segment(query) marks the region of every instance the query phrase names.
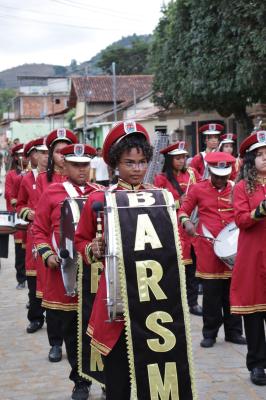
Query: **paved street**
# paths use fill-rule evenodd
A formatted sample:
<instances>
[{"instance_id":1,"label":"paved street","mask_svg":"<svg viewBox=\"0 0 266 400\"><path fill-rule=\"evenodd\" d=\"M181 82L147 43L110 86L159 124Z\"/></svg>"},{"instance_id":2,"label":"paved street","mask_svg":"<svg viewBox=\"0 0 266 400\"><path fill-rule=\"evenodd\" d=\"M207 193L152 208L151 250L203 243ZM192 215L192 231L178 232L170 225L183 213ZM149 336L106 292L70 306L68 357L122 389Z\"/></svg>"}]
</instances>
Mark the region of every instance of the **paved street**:
<instances>
[{"instance_id":1,"label":"paved street","mask_svg":"<svg viewBox=\"0 0 266 400\"><path fill-rule=\"evenodd\" d=\"M10 236L10 258L1 260L2 266L0 272L0 355L0 391L2 400L69 400L73 385L68 379L69 369L65 354L62 362L53 364L48 361L47 356L49 350L45 327L40 331L34 334L27 334L25 330L27 323L26 315L27 289L19 291L15 289L16 283L14 265L14 251L13 238ZM200 400L266 400L266 388L253 386L249 380L249 375L245 367L245 357L246 347L223 342L222 330L214 349L202 349L199 345L201 337L201 318L192 316L192 333L197 384ZM101 399L101 391L98 385L93 385L92 392L90 399L96 400ZM0 201L0 209L4 209L3 197Z\"/></svg>"}]
</instances>

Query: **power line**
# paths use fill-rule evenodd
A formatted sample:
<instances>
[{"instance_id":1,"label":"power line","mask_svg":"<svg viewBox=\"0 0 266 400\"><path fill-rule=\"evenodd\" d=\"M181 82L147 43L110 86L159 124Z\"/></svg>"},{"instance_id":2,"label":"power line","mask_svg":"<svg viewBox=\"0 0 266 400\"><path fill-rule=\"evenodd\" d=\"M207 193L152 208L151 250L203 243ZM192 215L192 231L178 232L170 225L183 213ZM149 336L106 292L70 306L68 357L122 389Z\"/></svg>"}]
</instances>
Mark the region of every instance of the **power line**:
<instances>
[{"instance_id":1,"label":"power line","mask_svg":"<svg viewBox=\"0 0 266 400\"><path fill-rule=\"evenodd\" d=\"M103 28L86 26L76 25L71 24L54 22L41 20L31 18L27 17L18 16L16 15L0 14L0 18L5 18L18 19L28 21L35 22L47 25L54 25L62 27L80 29L90 30L107 31L116 31L119 29L115 28Z\"/></svg>"},{"instance_id":2,"label":"power line","mask_svg":"<svg viewBox=\"0 0 266 400\"><path fill-rule=\"evenodd\" d=\"M113 16L121 18L127 20L135 21L139 22L144 21L144 20L143 16L136 16L136 18L130 18L127 13L123 13L118 11L115 11L112 9L101 7L86 4L69 0L49 0L51 1L62 5L69 6L75 8L84 9L109 16Z\"/></svg>"}]
</instances>

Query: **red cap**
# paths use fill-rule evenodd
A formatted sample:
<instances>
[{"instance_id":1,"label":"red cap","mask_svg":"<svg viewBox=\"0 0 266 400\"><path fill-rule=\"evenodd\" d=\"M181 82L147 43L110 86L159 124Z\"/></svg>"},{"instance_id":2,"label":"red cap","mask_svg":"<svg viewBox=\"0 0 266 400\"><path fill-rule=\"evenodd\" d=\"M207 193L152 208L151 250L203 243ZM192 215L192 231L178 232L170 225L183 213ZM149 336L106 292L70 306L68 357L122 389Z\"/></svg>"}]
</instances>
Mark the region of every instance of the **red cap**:
<instances>
[{"instance_id":1,"label":"red cap","mask_svg":"<svg viewBox=\"0 0 266 400\"><path fill-rule=\"evenodd\" d=\"M77 162L90 162L90 161L96 154L96 150L92 146L84 144L76 143L78 144L74 144L66 146L60 151L62 155L63 154L66 161Z\"/></svg>"},{"instance_id":2,"label":"red cap","mask_svg":"<svg viewBox=\"0 0 266 400\"><path fill-rule=\"evenodd\" d=\"M34 150L36 150L35 143L34 145L34 140L31 140L31 141L24 145L24 157L28 157L29 156L31 151Z\"/></svg>"},{"instance_id":3,"label":"red cap","mask_svg":"<svg viewBox=\"0 0 266 400\"><path fill-rule=\"evenodd\" d=\"M221 152L211 152L206 154L205 159L208 165L211 172L216 175L223 176L229 175L232 171L232 163L235 162L235 158L231 155L229 153Z\"/></svg>"},{"instance_id":4,"label":"red cap","mask_svg":"<svg viewBox=\"0 0 266 400\"><path fill-rule=\"evenodd\" d=\"M232 143L237 140L237 135L232 133L227 133L222 135L221 134L220 138L223 142L224 143Z\"/></svg>"},{"instance_id":5,"label":"red cap","mask_svg":"<svg viewBox=\"0 0 266 400\"><path fill-rule=\"evenodd\" d=\"M243 158L246 152L251 151L260 147L266 147L266 131L262 130L261 131L257 131L246 138L242 143L240 147L240 157L242 157Z\"/></svg>"},{"instance_id":6,"label":"red cap","mask_svg":"<svg viewBox=\"0 0 266 400\"><path fill-rule=\"evenodd\" d=\"M48 149L46 145L46 137L40 137L42 138L38 138L34 140L34 145L38 151L47 151Z\"/></svg>"},{"instance_id":7,"label":"red cap","mask_svg":"<svg viewBox=\"0 0 266 400\"><path fill-rule=\"evenodd\" d=\"M13 157L14 156L18 154L19 152L20 154L23 153L23 148L24 144L19 144L15 146L11 149L11 153Z\"/></svg>"},{"instance_id":8,"label":"red cap","mask_svg":"<svg viewBox=\"0 0 266 400\"><path fill-rule=\"evenodd\" d=\"M58 141L65 141L69 143L77 143L77 138L73 132L67 129L63 128L59 128L59 129L54 130L47 136L46 141L46 145L48 148Z\"/></svg>"},{"instance_id":9,"label":"red cap","mask_svg":"<svg viewBox=\"0 0 266 400\"><path fill-rule=\"evenodd\" d=\"M217 134L217 135L221 133L222 130L223 132L224 127L223 125L214 123L210 123L212 124L206 124L202 126L199 128L199 132L200 132L206 135L213 135Z\"/></svg>"},{"instance_id":10,"label":"red cap","mask_svg":"<svg viewBox=\"0 0 266 400\"><path fill-rule=\"evenodd\" d=\"M167 147L160 150L160 153L166 155L175 155L188 154L188 152L186 149L186 143L183 141L179 141L175 143L170 145Z\"/></svg>"},{"instance_id":11,"label":"red cap","mask_svg":"<svg viewBox=\"0 0 266 400\"><path fill-rule=\"evenodd\" d=\"M130 134L140 134L144 135L144 136L148 142L150 142L148 133L144 127L140 124L134 121L127 121L123 122L120 122L115 125L109 132L105 139L103 146L103 158L106 163L109 164L109 151L112 145L125 137Z\"/></svg>"}]
</instances>

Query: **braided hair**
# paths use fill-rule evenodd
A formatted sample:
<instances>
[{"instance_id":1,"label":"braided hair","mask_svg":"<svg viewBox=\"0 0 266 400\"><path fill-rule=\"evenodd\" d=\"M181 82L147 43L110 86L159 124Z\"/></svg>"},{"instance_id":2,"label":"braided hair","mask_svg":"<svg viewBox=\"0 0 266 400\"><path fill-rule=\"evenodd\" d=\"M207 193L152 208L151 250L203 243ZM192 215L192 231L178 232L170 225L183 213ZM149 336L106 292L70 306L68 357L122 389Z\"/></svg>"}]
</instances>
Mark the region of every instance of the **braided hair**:
<instances>
[{"instance_id":1,"label":"braided hair","mask_svg":"<svg viewBox=\"0 0 266 400\"><path fill-rule=\"evenodd\" d=\"M246 152L243 159L243 163L240 169L240 171L238 177L237 182L243 179L245 181L247 190L248 193L251 194L255 192L257 185L257 178L258 172L255 165L255 160L257 152L256 150L252 150L254 151Z\"/></svg>"}]
</instances>

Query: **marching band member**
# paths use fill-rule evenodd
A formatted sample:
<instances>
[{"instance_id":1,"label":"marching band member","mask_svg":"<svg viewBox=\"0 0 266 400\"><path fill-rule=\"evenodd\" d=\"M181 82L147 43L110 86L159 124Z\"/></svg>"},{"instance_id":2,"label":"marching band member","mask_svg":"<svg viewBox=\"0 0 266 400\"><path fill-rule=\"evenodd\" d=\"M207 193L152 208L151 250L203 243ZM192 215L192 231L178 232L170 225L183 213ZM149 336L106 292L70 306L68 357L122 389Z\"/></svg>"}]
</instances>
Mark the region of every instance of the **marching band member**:
<instances>
[{"instance_id":1,"label":"marching band member","mask_svg":"<svg viewBox=\"0 0 266 400\"><path fill-rule=\"evenodd\" d=\"M264 370L266 367L266 348L265 331L266 309L266 261L265 250L266 228L266 137L266 131L258 131L245 139L242 143L240 149L240 156L243 157L243 165L240 171L240 181L235 185L233 202L234 206L236 224L240 230L237 253L233 273L230 295L231 307L231 313L243 315L245 331L247 340L247 349L246 364L250 374L251 381L257 385L266 385L266 375Z\"/></svg>"},{"instance_id":2,"label":"marching band member","mask_svg":"<svg viewBox=\"0 0 266 400\"><path fill-rule=\"evenodd\" d=\"M24 173L24 170L28 164L27 160L23 156L23 144L18 144L12 148L11 153L13 159L11 169L7 172L6 176L5 185L5 193L6 205L7 211L16 212L17 196L21 179ZM17 284L16 288L21 289L25 288L26 277L25 268L25 250L23 246L25 242L25 235L23 231L18 231L14 233L15 251L15 264Z\"/></svg>"},{"instance_id":3,"label":"marching band member","mask_svg":"<svg viewBox=\"0 0 266 400\"><path fill-rule=\"evenodd\" d=\"M52 131L45 140L45 143L48 148L49 153L48 156L48 164L47 171L40 173L37 178L36 185L36 190L37 204L45 190L53 183L62 183L67 179L64 173L64 158L60 151L67 145L77 143L77 139L73 132L67 129L61 128ZM46 314L47 332L49 343L51 347L48 356L49 362L59 362L62 358L62 344L63 340L61 332L61 323L57 317L57 313L52 309L46 308ZM36 296L42 299L45 288L46 276L47 271L40 257L37 257L37 283Z\"/></svg>"},{"instance_id":4,"label":"marching band member","mask_svg":"<svg viewBox=\"0 0 266 400\"><path fill-rule=\"evenodd\" d=\"M200 181L200 177L197 171L190 167L186 168L186 157L188 153L185 147L185 142L177 142L159 151L165 156L165 160L162 173L156 176L154 180L154 186L161 188L166 188L172 193L176 203L177 210L179 209L190 187L195 183ZM179 232L182 245L183 259L184 264L187 265L185 270L186 274L187 296L190 313L195 315L202 316L202 309L197 300L198 298L198 287L197 280L195 276L196 266L192 258L191 238L186 233L181 225L179 225Z\"/></svg>"},{"instance_id":5,"label":"marching band member","mask_svg":"<svg viewBox=\"0 0 266 400\"><path fill-rule=\"evenodd\" d=\"M209 153L217 150L219 142L219 136L224 128L222 124L205 124L199 128L199 132L203 134L205 138L206 150L199 153L194 156L190 164L191 167L197 170L201 177L205 179L208 177L208 169L207 164L205 160L206 155Z\"/></svg>"},{"instance_id":6,"label":"marching band member","mask_svg":"<svg viewBox=\"0 0 266 400\"><path fill-rule=\"evenodd\" d=\"M22 179L18 195L17 210L19 217L30 223L27 230L26 253L26 257L25 261L26 267L26 274L28 287L29 305L28 314L27 316L30 323L26 330L29 333L33 333L42 328L44 321L44 311L41 305L41 299L36 297L36 261L35 256L33 253L33 241L32 224L34 219L36 204L36 180L39 172L44 171L47 166L48 149L43 143L43 138L37 139L28 142L24 147L24 155L30 161L31 169ZM44 164L39 170L38 168L39 158L41 153L46 153L46 165Z\"/></svg>"},{"instance_id":7,"label":"marching band member","mask_svg":"<svg viewBox=\"0 0 266 400\"><path fill-rule=\"evenodd\" d=\"M39 201L34 220L34 229L35 241L39 253L46 267L46 284L43 295L43 305L48 310L53 310L61 324L63 338L65 343L68 360L72 369L69 377L75 384L72 395L72 400L83 400L88 398L90 382L86 381L79 376L77 366L77 296L71 297L66 295L60 268L59 248L60 238L60 222L61 204L68 197L77 197L86 196L99 187L87 182L88 172L91 158L96 154L95 149L88 145L76 144L62 147L60 152L64 158L65 162L65 171L67 178L66 182L52 184L44 192Z\"/></svg>"},{"instance_id":8,"label":"marching band member","mask_svg":"<svg viewBox=\"0 0 266 400\"><path fill-rule=\"evenodd\" d=\"M230 154L236 158L235 162L232 165L232 171L229 179L233 181L235 181L236 178L239 171L239 167L240 167L239 163L239 159L237 157L236 141L237 137L235 134L231 133L227 133L220 136L221 142L220 142L218 147L218 151L223 152L229 153Z\"/></svg>"},{"instance_id":9,"label":"marching band member","mask_svg":"<svg viewBox=\"0 0 266 400\"><path fill-rule=\"evenodd\" d=\"M129 369L124 328L124 322L108 322L108 317L106 303L106 286L104 273L102 273L89 324L88 331L92 339L91 343L95 347L104 355L104 368L107 400L130 400L130 384ZM119 176L117 185L111 189L122 190L132 190L137 191L145 188L142 183L147 169L148 163L152 157L152 148L149 143L149 137L147 132L141 124L129 121L131 122L121 122L115 125L110 131L105 140L103 147L103 157L106 163L113 169L118 169ZM77 250L81 253L86 263L90 264L95 259L102 259L104 256L104 239L97 237L97 227L96 214L93 210L93 204L95 201L104 203L104 191L101 192L95 192L90 195L83 209L78 227L76 231L75 242Z\"/></svg>"},{"instance_id":10,"label":"marching band member","mask_svg":"<svg viewBox=\"0 0 266 400\"><path fill-rule=\"evenodd\" d=\"M179 211L179 220L185 229L188 235L195 236L194 245L197 258L197 276L202 277L203 287L203 339L200 343L202 347L212 347L215 343L219 328L224 322L225 340L237 344L246 344L246 340L242 336L242 328L241 317L230 315L229 292L230 286L231 270L215 255L212 243L205 238L196 235L204 235L203 225L207 228L210 233L215 238L224 227L235 219L232 204L232 183L228 182L232 169L233 157L227 153L217 152L207 154L205 158L209 168L210 178L192 186ZM198 205L199 223L197 230L189 218L192 212Z\"/></svg>"}]
</instances>

